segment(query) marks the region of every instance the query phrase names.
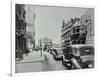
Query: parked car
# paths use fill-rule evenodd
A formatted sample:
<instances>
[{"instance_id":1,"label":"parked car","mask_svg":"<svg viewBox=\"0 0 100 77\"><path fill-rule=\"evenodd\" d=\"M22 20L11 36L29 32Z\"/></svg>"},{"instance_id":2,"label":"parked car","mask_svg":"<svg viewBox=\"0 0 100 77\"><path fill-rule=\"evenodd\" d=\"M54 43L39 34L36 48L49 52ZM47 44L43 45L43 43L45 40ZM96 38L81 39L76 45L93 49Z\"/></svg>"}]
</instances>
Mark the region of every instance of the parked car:
<instances>
[{"instance_id":1,"label":"parked car","mask_svg":"<svg viewBox=\"0 0 100 77\"><path fill-rule=\"evenodd\" d=\"M55 60L62 60L63 51L62 48L54 48L53 51L53 56Z\"/></svg>"},{"instance_id":2,"label":"parked car","mask_svg":"<svg viewBox=\"0 0 100 77\"><path fill-rule=\"evenodd\" d=\"M94 46L89 44L88 45L84 44L80 44L78 45L71 45L67 46L64 52L62 53L64 53L63 57L62 62L69 70L74 69L90 68L93 68L94 66Z\"/></svg>"}]
</instances>

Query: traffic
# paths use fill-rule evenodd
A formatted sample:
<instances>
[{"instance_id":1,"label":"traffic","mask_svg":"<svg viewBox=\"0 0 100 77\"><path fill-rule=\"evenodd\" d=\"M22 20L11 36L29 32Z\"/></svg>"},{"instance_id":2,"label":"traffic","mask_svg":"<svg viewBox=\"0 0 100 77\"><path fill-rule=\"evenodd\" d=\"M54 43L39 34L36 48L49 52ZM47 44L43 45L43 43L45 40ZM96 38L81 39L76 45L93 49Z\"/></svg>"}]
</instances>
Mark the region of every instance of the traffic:
<instances>
[{"instance_id":1,"label":"traffic","mask_svg":"<svg viewBox=\"0 0 100 77\"><path fill-rule=\"evenodd\" d=\"M49 50L50 52L50 54L52 54L55 60L60 61L61 60L63 65L69 70L75 69L79 69L92 68L94 67L94 49L93 45L85 44L78 44L80 45L76 44L78 45L69 45L66 47L62 49L63 48L53 48Z\"/></svg>"}]
</instances>

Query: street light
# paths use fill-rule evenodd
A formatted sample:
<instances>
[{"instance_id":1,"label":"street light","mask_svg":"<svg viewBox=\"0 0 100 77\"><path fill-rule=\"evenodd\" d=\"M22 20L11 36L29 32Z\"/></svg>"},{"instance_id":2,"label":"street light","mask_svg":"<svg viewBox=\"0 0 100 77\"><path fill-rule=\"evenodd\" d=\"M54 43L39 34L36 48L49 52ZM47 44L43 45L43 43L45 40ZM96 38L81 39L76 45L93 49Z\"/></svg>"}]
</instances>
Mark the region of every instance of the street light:
<instances>
[{"instance_id":1,"label":"street light","mask_svg":"<svg viewBox=\"0 0 100 77\"><path fill-rule=\"evenodd\" d=\"M40 46L41 58L42 56L42 40L40 38Z\"/></svg>"}]
</instances>

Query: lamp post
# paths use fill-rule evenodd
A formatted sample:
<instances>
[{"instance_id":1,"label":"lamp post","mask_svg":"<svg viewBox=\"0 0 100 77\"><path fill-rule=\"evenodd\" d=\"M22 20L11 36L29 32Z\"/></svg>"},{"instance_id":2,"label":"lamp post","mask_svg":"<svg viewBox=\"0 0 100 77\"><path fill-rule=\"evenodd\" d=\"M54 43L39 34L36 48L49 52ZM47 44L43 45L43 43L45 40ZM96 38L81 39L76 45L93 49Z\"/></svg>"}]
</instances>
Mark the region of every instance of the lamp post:
<instances>
[{"instance_id":1,"label":"lamp post","mask_svg":"<svg viewBox=\"0 0 100 77\"><path fill-rule=\"evenodd\" d=\"M40 48L41 58L42 56L42 40L40 38Z\"/></svg>"}]
</instances>

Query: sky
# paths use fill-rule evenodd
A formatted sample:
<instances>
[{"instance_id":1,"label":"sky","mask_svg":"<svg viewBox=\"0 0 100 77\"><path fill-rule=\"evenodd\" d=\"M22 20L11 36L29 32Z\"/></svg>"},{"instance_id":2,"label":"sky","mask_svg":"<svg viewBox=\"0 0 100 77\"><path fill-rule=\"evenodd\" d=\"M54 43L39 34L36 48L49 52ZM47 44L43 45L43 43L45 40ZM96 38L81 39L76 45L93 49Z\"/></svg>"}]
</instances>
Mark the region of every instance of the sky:
<instances>
[{"instance_id":1,"label":"sky","mask_svg":"<svg viewBox=\"0 0 100 77\"><path fill-rule=\"evenodd\" d=\"M84 14L87 9L85 8L79 8L65 7L61 7L47 6L35 6L35 12L36 16L35 23L35 38L36 42L41 38L47 37L53 40L53 44L54 43L60 44L61 35L61 31L62 21L64 20L66 21L71 19L69 18L79 17L79 18Z\"/></svg>"}]
</instances>

